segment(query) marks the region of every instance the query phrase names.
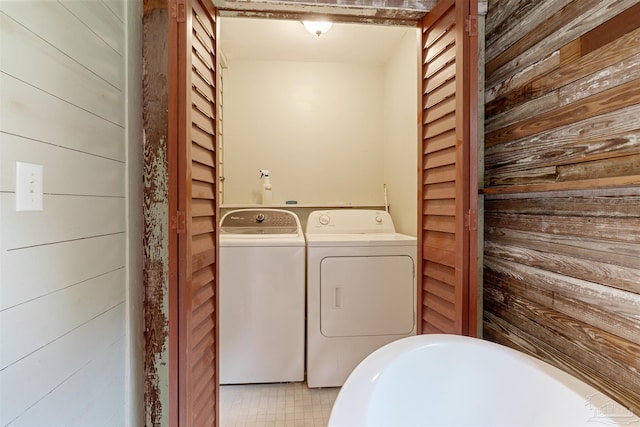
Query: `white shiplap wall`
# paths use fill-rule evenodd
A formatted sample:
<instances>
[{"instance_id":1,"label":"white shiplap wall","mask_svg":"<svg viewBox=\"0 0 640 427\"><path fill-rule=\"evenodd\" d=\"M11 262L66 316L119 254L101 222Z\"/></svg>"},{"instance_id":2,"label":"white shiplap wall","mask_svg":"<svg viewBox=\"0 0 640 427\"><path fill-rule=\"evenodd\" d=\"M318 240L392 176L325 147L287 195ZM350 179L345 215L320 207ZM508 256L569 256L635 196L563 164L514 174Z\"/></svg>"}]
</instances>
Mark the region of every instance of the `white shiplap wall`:
<instances>
[{"instance_id":1,"label":"white shiplap wall","mask_svg":"<svg viewBox=\"0 0 640 427\"><path fill-rule=\"evenodd\" d=\"M126 402L137 367L126 366L139 358L129 324L140 323L126 315L132 311L129 296L137 284L131 283L127 252L131 217L137 215L128 203L127 193L135 195L135 187L127 184L127 171L137 170L137 151L130 148L131 129L127 129L127 78L127 32L141 23L127 25L124 0L39 0L33 1L1 0L0 11L0 425L123 425L131 421L132 406ZM15 165L17 161L40 164L44 166L44 210L40 212L15 212Z\"/></svg>"}]
</instances>

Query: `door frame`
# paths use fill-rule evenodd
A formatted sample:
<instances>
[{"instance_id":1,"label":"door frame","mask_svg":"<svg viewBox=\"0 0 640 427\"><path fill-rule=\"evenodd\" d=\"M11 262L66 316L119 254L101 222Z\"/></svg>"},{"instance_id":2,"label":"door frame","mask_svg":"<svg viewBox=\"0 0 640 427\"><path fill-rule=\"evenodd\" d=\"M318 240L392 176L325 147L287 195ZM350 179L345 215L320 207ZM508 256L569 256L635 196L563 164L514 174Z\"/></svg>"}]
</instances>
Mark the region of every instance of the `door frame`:
<instances>
[{"instance_id":1,"label":"door frame","mask_svg":"<svg viewBox=\"0 0 640 427\"><path fill-rule=\"evenodd\" d=\"M181 390L185 385L185 378L177 363L180 347L184 345L184 339L181 335L180 326L176 320L180 318L179 296L180 282L190 279L180 272L189 254L179 248L179 236L175 231L177 224L171 221L168 239L169 260L168 264L169 274L169 422L172 427L180 425L180 410ZM168 170L169 178L168 204L170 214L179 210L179 191L186 186L184 177L180 178L178 162L173 160L178 159L179 123L179 115L175 108L169 108L168 115L169 124L167 149L169 160ZM186 42L178 39L178 20L168 18L168 54L169 64L178 64L187 60L179 54L178 44ZM253 11L253 16L274 19L300 19L304 17L314 17L318 15L308 11L302 6L291 4L286 12L277 13ZM179 102L186 103L186 98L180 95L179 87L180 83L179 67L170 65L168 72L168 92L170 105L184 105ZM376 24L372 19L357 14L365 8L346 6L350 11L346 14L332 17L337 22L346 22ZM471 256L468 267L470 284L467 289L469 301L478 300L477 279L473 280L477 267L477 257ZM469 152L470 167L468 181L471 189L477 189L477 167L478 155L476 138L475 149ZM469 304L469 323L466 333L476 335L477 327L477 304ZM470 227L469 244L476 248L478 243L478 230ZM471 91L467 106L478 105L478 95L477 88ZM471 114L467 124L472 131L478 127L477 114ZM177 11L185 0L169 0L169 9L175 7ZM421 305L423 287L419 285L417 305ZM466 53L474 57L477 64L478 54L477 48ZM469 74L465 74L465 80L478 73L476 69L469 70ZM376 23L379 25L401 21L388 19ZM422 17L411 21L420 29ZM417 146L422 147L421 130L418 134ZM477 17L477 0L466 0L474 4ZM219 198L215 198L216 212L219 208ZM474 208L473 198L470 203L470 213ZM417 95L421 99L421 83ZM219 352L217 348L218 341L216 338L216 357ZM475 202L475 211L477 215L477 196ZM415 9L404 9L413 13ZM418 217L420 228L422 223ZM225 8L219 8L223 13ZM421 213L418 208L417 216ZM421 283L423 277L419 275ZM247 13L242 16L251 16ZM216 399L218 395L216 387Z\"/></svg>"}]
</instances>

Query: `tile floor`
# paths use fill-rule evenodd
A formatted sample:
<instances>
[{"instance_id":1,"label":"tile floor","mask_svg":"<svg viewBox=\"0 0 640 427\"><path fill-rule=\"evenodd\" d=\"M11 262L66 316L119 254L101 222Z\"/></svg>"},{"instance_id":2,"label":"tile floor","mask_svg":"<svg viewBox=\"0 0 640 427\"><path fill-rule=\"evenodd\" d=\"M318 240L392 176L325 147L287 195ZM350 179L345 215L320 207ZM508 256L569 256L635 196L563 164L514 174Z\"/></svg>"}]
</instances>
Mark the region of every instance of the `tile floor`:
<instances>
[{"instance_id":1,"label":"tile floor","mask_svg":"<svg viewBox=\"0 0 640 427\"><path fill-rule=\"evenodd\" d=\"M220 427L326 427L332 406L340 388L331 388L309 389L305 383L285 383L277 384L231 385L220 386Z\"/></svg>"}]
</instances>

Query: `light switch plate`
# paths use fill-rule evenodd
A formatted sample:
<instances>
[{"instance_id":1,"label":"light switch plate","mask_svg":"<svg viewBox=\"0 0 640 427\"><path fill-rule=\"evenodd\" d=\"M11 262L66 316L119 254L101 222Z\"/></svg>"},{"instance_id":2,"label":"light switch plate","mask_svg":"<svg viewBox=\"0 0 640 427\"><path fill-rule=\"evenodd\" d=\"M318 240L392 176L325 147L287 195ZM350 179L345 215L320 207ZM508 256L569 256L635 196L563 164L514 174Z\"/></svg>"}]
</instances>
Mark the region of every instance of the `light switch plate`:
<instances>
[{"instance_id":1,"label":"light switch plate","mask_svg":"<svg viewBox=\"0 0 640 427\"><path fill-rule=\"evenodd\" d=\"M16 211L43 211L43 165L20 162L16 162Z\"/></svg>"}]
</instances>

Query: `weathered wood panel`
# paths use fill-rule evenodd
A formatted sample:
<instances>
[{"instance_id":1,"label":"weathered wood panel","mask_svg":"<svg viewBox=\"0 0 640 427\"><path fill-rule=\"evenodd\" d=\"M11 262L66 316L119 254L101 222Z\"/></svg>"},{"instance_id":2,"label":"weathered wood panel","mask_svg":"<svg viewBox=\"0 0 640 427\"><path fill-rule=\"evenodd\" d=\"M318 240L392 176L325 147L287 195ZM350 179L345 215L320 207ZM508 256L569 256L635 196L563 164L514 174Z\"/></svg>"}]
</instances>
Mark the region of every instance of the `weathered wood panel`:
<instances>
[{"instance_id":1,"label":"weathered wood panel","mask_svg":"<svg viewBox=\"0 0 640 427\"><path fill-rule=\"evenodd\" d=\"M502 66L486 75L487 86L492 87L497 82L505 79L541 58L546 56L562 47L623 11L636 4L638 0L621 0L613 2L603 2L599 0L573 0L573 5L570 4L567 8L572 10L562 10L553 16L545 15L540 16L541 20L535 30L543 29L557 20L556 30L552 36L545 36L545 30L540 34L539 38L535 44L520 54L516 54Z\"/></svg>"},{"instance_id":2,"label":"weathered wood panel","mask_svg":"<svg viewBox=\"0 0 640 427\"><path fill-rule=\"evenodd\" d=\"M299 1L281 1L277 2L260 0L249 1L227 0L215 0L214 3L223 16L234 16L263 17L300 20L305 16L328 16L335 22L354 22L373 23L387 25L413 25L437 4L437 0L418 1L414 0L396 0L380 2L376 1L345 0ZM484 5L487 0L481 0Z\"/></svg>"},{"instance_id":3,"label":"weathered wood panel","mask_svg":"<svg viewBox=\"0 0 640 427\"><path fill-rule=\"evenodd\" d=\"M169 360L177 355L176 343L169 341L169 328L167 307L169 303L169 264L168 141L168 102L167 89L168 51L167 30L169 15L166 1L155 7L151 7L146 0L143 20L143 54L145 63L143 79L144 159L143 181L144 185L144 267L143 276L145 288L144 298L145 348L144 368L145 374L144 403L144 426L155 427L169 424L169 391L165 385L170 382Z\"/></svg>"},{"instance_id":4,"label":"weathered wood panel","mask_svg":"<svg viewBox=\"0 0 640 427\"><path fill-rule=\"evenodd\" d=\"M485 338L520 349L565 369L640 414L640 316L640 209L640 110L639 1L604 2L592 1L537 2L517 31L508 16L524 4L519 0L500 0L491 6L487 18L487 71L485 160L484 329Z\"/></svg>"},{"instance_id":5,"label":"weathered wood panel","mask_svg":"<svg viewBox=\"0 0 640 427\"><path fill-rule=\"evenodd\" d=\"M578 118L587 119L611 112L640 103L640 80L633 80L597 94L580 99L576 102L561 106L552 110L548 110L534 116L529 116L524 120L486 134L485 141L488 146L526 137L554 128L575 123Z\"/></svg>"},{"instance_id":6,"label":"weathered wood panel","mask_svg":"<svg viewBox=\"0 0 640 427\"><path fill-rule=\"evenodd\" d=\"M640 41L640 30L635 29L599 48L589 52L581 52L579 48L571 62L560 54L562 49L553 53L549 58L555 58L555 63L548 64L546 69L540 66L540 60L533 69L538 71L535 78L530 68L516 74L511 78L501 82L496 86L488 89L485 95L487 103L487 111L492 113L498 110L504 110L510 105L516 104L525 99L536 97L586 76L593 70L599 70L632 56L637 53L637 46ZM562 58L563 67L557 67ZM579 46L579 43L570 42ZM549 66L558 68L549 68Z\"/></svg>"},{"instance_id":7,"label":"weathered wood panel","mask_svg":"<svg viewBox=\"0 0 640 427\"><path fill-rule=\"evenodd\" d=\"M594 370L587 365L582 364L573 358L536 335L530 335L518 328L514 328L512 323L503 320L499 317L488 313L485 318L485 337L500 344L507 345L540 358L561 367L566 371L596 388L610 390L610 394L617 396L621 402L628 402L635 398L634 388L621 387L614 377L601 375L599 369ZM636 416L630 411L621 415L631 422L636 422ZM593 396L604 405L608 404L609 396ZM582 354L590 352L584 350Z\"/></svg>"},{"instance_id":8,"label":"weathered wood panel","mask_svg":"<svg viewBox=\"0 0 640 427\"><path fill-rule=\"evenodd\" d=\"M525 0L521 1L493 1L497 6L493 8L492 19L487 21L485 58L487 63L487 72L491 73L504 64L515 55L524 51L542 38L552 33L557 29L549 20L549 16L554 17L558 11L562 10L571 0L557 0L550 2L535 2ZM548 22L546 26L540 27L542 33L537 35L534 31L542 21ZM563 14L566 20L566 10ZM578 3L574 0L573 4Z\"/></svg>"}]
</instances>

